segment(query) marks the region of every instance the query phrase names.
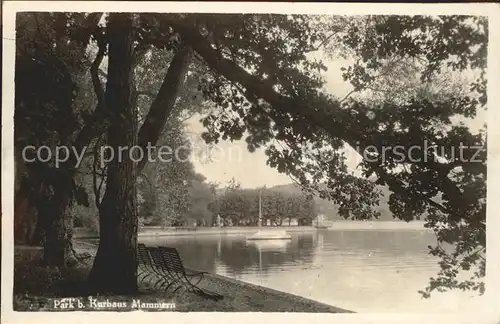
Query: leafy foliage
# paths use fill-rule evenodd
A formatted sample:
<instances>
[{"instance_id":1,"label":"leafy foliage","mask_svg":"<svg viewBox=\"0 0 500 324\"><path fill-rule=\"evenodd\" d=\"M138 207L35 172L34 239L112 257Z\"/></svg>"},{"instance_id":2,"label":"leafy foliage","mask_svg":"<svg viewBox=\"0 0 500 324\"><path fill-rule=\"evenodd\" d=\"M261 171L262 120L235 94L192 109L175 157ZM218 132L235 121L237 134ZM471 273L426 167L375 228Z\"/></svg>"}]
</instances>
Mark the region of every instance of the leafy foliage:
<instances>
[{"instance_id":1,"label":"leafy foliage","mask_svg":"<svg viewBox=\"0 0 500 324\"><path fill-rule=\"evenodd\" d=\"M233 182L223 189L220 192L215 203L211 205L212 211L221 216L224 224L236 226L247 225L254 226L258 225L259 215L259 192L261 196L262 206L262 224L270 223L271 225L278 226L284 225L284 221L296 220L298 224L305 225L311 225L312 219L316 217L316 206L314 201L311 196L298 192L288 193L276 190L263 188L257 189L241 189Z\"/></svg>"},{"instance_id":2,"label":"leafy foliage","mask_svg":"<svg viewBox=\"0 0 500 324\"><path fill-rule=\"evenodd\" d=\"M15 97L15 150L22 151L28 144L38 148L43 145L50 147L50 152L45 151L43 158L53 157L57 146L69 146L80 124L80 116L77 80L82 77L82 72L87 63L84 47L85 40L81 38L74 39L89 17L82 13L65 14L61 13L24 13L17 16L16 25L17 38L16 42ZM67 168L57 165L53 158L44 163L37 161L28 164L20 158L17 163L24 164L24 174L17 174L15 179L23 184L16 199L16 204L24 198L28 199L35 212L31 217L40 225L55 213L52 209L66 210L60 207L61 194L70 196L69 203L75 200L80 205L89 206L88 197L82 185L69 177ZM34 157L28 154L27 159Z\"/></svg>"},{"instance_id":3,"label":"leafy foliage","mask_svg":"<svg viewBox=\"0 0 500 324\"><path fill-rule=\"evenodd\" d=\"M486 103L485 58L487 42L487 26L484 18L463 16L430 17L416 16L364 17L344 25L344 36L334 38L358 58L356 63L345 70L344 77L352 83L355 91L363 90L374 80L380 69L387 65L386 61L397 59L408 60L419 59L420 82L427 82L446 67L459 74L475 69L480 77L461 93L445 96L410 95L396 102L381 101L374 103L352 99L343 102L323 92L320 73L322 65L307 58L306 53L314 50L317 20L296 16L251 15L239 16L239 34L266 27L271 33L255 33L248 44L241 42L245 50L235 49L232 43L240 38L234 35L228 40L218 27L234 21L234 16L210 16L213 23L195 24L184 15L181 23L172 18L171 24L205 60L210 67L222 75L209 80L204 93L220 107L223 113L209 115L205 121L208 131L205 140L216 143L220 138L239 139L245 131L249 133L247 140L250 151L267 144L268 164L293 177L305 188L331 198L341 207L341 212L345 217L370 218L379 216L372 208L377 204L380 193L375 190L376 185L388 185L391 190L390 207L396 217L409 221L426 215L427 226L434 229L440 243L447 242L456 248L448 255L440 246L430 252L442 257L445 267L460 263L451 260L479 260L479 272L471 278L472 286L482 291L482 282L476 280L483 275L484 259L467 258L469 254L483 254L485 250L485 209L484 192L486 176L486 154L485 137L482 132L474 134L466 126L456 122L457 118L471 118ZM376 176L376 183L349 174L344 157L339 151L345 142L365 157L361 165L365 178ZM442 279L434 280L424 296L437 288L462 288L470 286L457 284L455 270L440 273ZM267 68L265 48L257 46L273 42L275 50L271 76L261 72ZM424 150L410 156L413 147L424 148L424 144L445 148L443 152ZM456 153L460 143L467 147L461 159ZM370 154L369 148L386 154ZM322 190L320 186L325 181L329 190ZM399 147L402 155L393 150L384 149ZM473 154L479 162L471 162ZM480 147L477 155L472 151ZM296 67L288 71L287 66Z\"/></svg>"},{"instance_id":4,"label":"leafy foliage","mask_svg":"<svg viewBox=\"0 0 500 324\"><path fill-rule=\"evenodd\" d=\"M139 178L138 192L143 197L143 202L140 207L140 213L145 225L182 225L187 222L198 221L210 224L210 212L206 209L211 199L209 185L202 180L199 175L195 174L194 167L189 158L193 155L191 139L186 130L185 121L195 114L211 109L196 86L200 74L204 74L204 69L193 64L184 86L178 96L175 108L168 120L164 130L156 144L157 148L166 147L171 154L160 156L159 150L153 150L152 155L153 161L147 163ZM173 56L173 52L162 48L153 47L148 50L136 67L137 107L139 111L139 120L145 119L152 102L160 89L162 77L166 74Z\"/></svg>"},{"instance_id":5,"label":"leafy foliage","mask_svg":"<svg viewBox=\"0 0 500 324\"><path fill-rule=\"evenodd\" d=\"M482 17L456 16L424 17L366 17L369 27L364 33L347 33L345 43L359 58L357 63L345 70L344 78L350 81L356 90L368 89L381 82L386 83L386 89L391 87L387 80L408 80L407 71L414 78L412 83L397 87L402 98L396 101L390 89L381 106L363 108L371 113L371 120L378 127L377 138L386 143L399 143L407 147L413 146L424 147L426 143L435 145L442 150L424 152L415 163L401 163L393 156L385 156L385 165L369 163L363 165L367 174L381 167L387 169L404 168L392 177L405 184L402 188L394 188L389 202L391 209L399 219L412 219L425 214L428 228L435 230L439 245L429 248L431 254L441 258L441 270L436 278L431 278L429 286L421 294L428 298L433 290L441 291L452 288L484 291L484 284L480 278L484 276L485 263L486 169L486 138L484 131L471 129L463 123L475 117L486 106L486 81L485 76L488 29L486 20ZM390 61L406 63L406 72L386 67ZM466 271L475 268L469 280L461 281L456 278L461 270ZM466 72L476 78L463 78ZM450 252L446 245L455 247ZM396 74L385 76L388 71Z\"/></svg>"}]
</instances>

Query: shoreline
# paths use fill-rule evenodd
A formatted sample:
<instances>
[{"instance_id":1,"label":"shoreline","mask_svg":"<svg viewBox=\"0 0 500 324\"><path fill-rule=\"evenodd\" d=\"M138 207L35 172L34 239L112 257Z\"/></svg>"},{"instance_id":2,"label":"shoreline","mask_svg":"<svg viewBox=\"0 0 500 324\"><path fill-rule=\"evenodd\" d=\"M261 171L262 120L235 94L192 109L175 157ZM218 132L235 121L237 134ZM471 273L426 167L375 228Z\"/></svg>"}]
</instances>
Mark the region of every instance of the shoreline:
<instances>
[{"instance_id":1,"label":"shoreline","mask_svg":"<svg viewBox=\"0 0 500 324\"><path fill-rule=\"evenodd\" d=\"M283 226L275 227L267 226L260 228L269 231L285 231L291 233L311 233L329 231L368 231L372 230L379 231L395 230L408 231L432 231L423 227L423 221L413 221L408 223L401 221L335 221L328 225L329 227L325 229L319 229L313 226ZM190 228L180 227L167 227L163 229L157 225L140 229L138 233L138 237L154 237L177 236L206 235L250 235L258 231L259 227L254 226L250 227L194 227ZM74 228L73 239L91 239L98 238L98 234L84 228Z\"/></svg>"},{"instance_id":2,"label":"shoreline","mask_svg":"<svg viewBox=\"0 0 500 324\"><path fill-rule=\"evenodd\" d=\"M312 308L319 309L319 312L332 313L355 313L355 312L324 303L304 297L281 291L266 287L244 282L239 280L235 279L212 273L208 273L205 277L209 277L213 280L220 280L226 283L241 287L240 290L250 290L257 291L261 293L266 295L267 298L272 297L279 300L283 300L292 301L306 308ZM304 311L298 310L293 311L300 312Z\"/></svg>"},{"instance_id":3,"label":"shoreline","mask_svg":"<svg viewBox=\"0 0 500 324\"><path fill-rule=\"evenodd\" d=\"M177 294L173 296L166 292L154 290L147 284L141 283L139 295L133 298L151 302L168 300L175 301L176 306L173 311L187 312L192 311L196 312L211 311L236 312L292 312L315 313L356 313L351 311L300 296L245 282L213 273L207 273L199 284L200 287L222 294L224 299L218 302L210 301L189 293ZM59 311L48 305L53 305L53 298L35 294L18 294L14 302L14 309L18 311ZM78 253L90 253L93 259L87 263L79 268L89 273L97 248L96 244L74 239L73 246ZM34 254L43 253L41 248L22 246L17 246L14 251L19 255L30 255L30 258L35 259ZM109 300L126 301L131 297L115 296L108 296ZM98 309L102 310L116 310L114 309ZM35 309L32 305L39 305Z\"/></svg>"},{"instance_id":4,"label":"shoreline","mask_svg":"<svg viewBox=\"0 0 500 324\"><path fill-rule=\"evenodd\" d=\"M190 229L179 227L177 228L173 227L169 227L162 229L159 227L146 227L138 232L138 237L152 237L175 236L204 235L249 235L258 231L259 227L224 227L220 228L214 227L195 227ZM299 233L311 233L317 230L314 226L282 226L280 227L263 227L267 231L283 231ZM99 238L98 234L94 233L83 228L74 228L73 239L88 239Z\"/></svg>"}]
</instances>

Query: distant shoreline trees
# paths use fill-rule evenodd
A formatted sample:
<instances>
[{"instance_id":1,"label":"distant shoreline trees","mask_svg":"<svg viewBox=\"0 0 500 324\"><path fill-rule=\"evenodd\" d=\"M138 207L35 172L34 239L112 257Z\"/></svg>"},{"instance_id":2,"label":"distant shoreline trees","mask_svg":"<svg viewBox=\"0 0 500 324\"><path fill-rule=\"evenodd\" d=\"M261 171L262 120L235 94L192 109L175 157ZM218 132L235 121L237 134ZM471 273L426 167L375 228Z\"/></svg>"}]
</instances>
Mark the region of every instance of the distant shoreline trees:
<instances>
[{"instance_id":1,"label":"distant shoreline trees","mask_svg":"<svg viewBox=\"0 0 500 324\"><path fill-rule=\"evenodd\" d=\"M210 208L214 213L220 215L223 225L242 226L257 226L259 215L259 192L261 193L262 203L262 226L270 225L275 226L290 225L292 220L296 220L298 225L312 225L312 221L316 216L317 207L313 198L303 193L284 193L268 189L250 189L232 188L230 187L218 196Z\"/></svg>"}]
</instances>

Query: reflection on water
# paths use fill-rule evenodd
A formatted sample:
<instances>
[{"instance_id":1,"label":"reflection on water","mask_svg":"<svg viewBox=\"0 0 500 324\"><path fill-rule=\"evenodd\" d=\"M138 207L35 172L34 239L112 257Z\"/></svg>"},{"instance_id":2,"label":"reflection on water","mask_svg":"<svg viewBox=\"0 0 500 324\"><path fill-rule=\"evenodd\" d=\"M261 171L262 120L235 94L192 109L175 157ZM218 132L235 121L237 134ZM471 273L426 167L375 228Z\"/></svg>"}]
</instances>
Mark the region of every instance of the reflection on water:
<instances>
[{"instance_id":1,"label":"reflection on water","mask_svg":"<svg viewBox=\"0 0 500 324\"><path fill-rule=\"evenodd\" d=\"M141 238L141 242L150 245L167 245L177 248L187 266L200 270L219 273L223 271L226 274L236 277L256 271L260 272L265 275L278 269L281 271L286 264L287 267L297 264L311 264L314 256L314 235L303 235L295 236L290 240L262 241L248 241L242 236L230 236L208 235L196 237L186 237Z\"/></svg>"},{"instance_id":2,"label":"reflection on water","mask_svg":"<svg viewBox=\"0 0 500 324\"><path fill-rule=\"evenodd\" d=\"M177 248L187 267L216 273L267 287L284 291L356 311L385 312L455 312L462 309L470 300L465 294L455 293L437 295L430 300L422 300L417 292L425 286L429 277L435 275L438 269L436 259L427 253L427 246L435 242L433 234L425 231L410 230L394 231L372 230L368 231L358 230L331 230L305 234L292 234L292 240L276 241L248 241L242 236L218 235L141 238L142 242L149 245L167 245Z\"/></svg>"}]
</instances>

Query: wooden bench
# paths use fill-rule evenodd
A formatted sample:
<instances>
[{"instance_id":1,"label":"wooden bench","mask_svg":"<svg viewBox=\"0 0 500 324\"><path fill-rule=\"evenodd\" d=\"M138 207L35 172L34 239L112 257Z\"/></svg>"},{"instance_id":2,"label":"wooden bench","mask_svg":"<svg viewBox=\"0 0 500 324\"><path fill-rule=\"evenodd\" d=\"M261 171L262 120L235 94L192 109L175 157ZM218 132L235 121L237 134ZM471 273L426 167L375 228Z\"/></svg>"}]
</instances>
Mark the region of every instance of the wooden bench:
<instances>
[{"instance_id":1,"label":"wooden bench","mask_svg":"<svg viewBox=\"0 0 500 324\"><path fill-rule=\"evenodd\" d=\"M185 269L179 254L175 248L165 247L147 247L143 244L138 244L138 258L139 264L147 274L141 279L144 280L150 276L158 278L153 288L157 289L159 288L167 290L173 288L173 292L183 288L205 298L216 300L221 300L223 296L213 292L197 287L207 272L190 272Z\"/></svg>"},{"instance_id":2,"label":"wooden bench","mask_svg":"<svg viewBox=\"0 0 500 324\"><path fill-rule=\"evenodd\" d=\"M144 282L149 279L150 284L152 284L154 279L155 281L153 287L157 289L161 287L167 290L175 283L173 280L166 280L172 278L165 278L165 276L158 266L154 261L150 252L150 248L148 248L143 244L138 244L138 248L137 255L138 266L142 271L138 275L138 282Z\"/></svg>"}]
</instances>

